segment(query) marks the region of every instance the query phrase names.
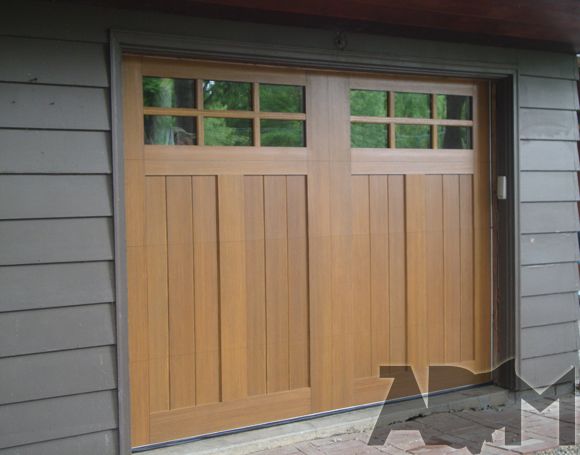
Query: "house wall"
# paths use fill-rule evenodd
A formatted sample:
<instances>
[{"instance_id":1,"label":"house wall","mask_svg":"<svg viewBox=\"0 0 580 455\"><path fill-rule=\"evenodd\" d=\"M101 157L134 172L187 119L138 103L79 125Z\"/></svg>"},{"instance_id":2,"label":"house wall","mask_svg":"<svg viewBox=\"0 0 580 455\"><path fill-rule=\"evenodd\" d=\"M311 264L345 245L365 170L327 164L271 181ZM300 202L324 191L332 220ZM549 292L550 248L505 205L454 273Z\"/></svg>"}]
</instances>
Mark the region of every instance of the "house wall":
<instances>
[{"instance_id":1,"label":"house wall","mask_svg":"<svg viewBox=\"0 0 580 455\"><path fill-rule=\"evenodd\" d=\"M292 59L294 63L355 66L373 60L411 71L515 72L517 91L515 99L519 122L520 204L518 273L521 277L521 288L516 289L519 330L516 334L522 374L528 382L544 386L575 362L578 274L575 262L578 258L578 185L575 173L578 169L576 111L578 107L575 56L569 55L350 34L348 52L334 51L331 31L236 23L232 24L192 18L39 3L16 2L4 6L0 21L0 293L0 454L112 454L127 451L127 420L119 410L118 384L127 385L118 365L118 335L125 333L125 322L115 320L124 298L116 292L113 192L109 50L110 28L180 35L184 40L151 41L160 47L193 46L200 40L211 40L223 53Z\"/></svg>"}]
</instances>

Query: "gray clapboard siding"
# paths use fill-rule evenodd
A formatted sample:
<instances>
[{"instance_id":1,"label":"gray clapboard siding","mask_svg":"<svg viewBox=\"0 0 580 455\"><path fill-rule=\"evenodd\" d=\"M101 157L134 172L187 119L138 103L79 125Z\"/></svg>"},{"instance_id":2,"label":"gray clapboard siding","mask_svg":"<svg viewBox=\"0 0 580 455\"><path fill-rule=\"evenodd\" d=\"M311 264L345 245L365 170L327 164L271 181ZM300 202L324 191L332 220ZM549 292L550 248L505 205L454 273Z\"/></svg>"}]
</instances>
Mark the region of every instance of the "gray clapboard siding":
<instances>
[{"instance_id":1,"label":"gray clapboard siding","mask_svg":"<svg viewBox=\"0 0 580 455\"><path fill-rule=\"evenodd\" d=\"M115 350L113 346L90 348L4 358L0 358L0 404L14 403L74 394L114 389L116 385Z\"/></svg>"},{"instance_id":2,"label":"gray clapboard siding","mask_svg":"<svg viewBox=\"0 0 580 455\"><path fill-rule=\"evenodd\" d=\"M557 202L564 201L577 201L579 198L577 173L573 172L522 172L520 178L521 202L553 201Z\"/></svg>"},{"instance_id":3,"label":"gray clapboard siding","mask_svg":"<svg viewBox=\"0 0 580 455\"><path fill-rule=\"evenodd\" d=\"M116 430L108 430L100 432L59 439L0 450L0 455L38 455L42 454L75 455L114 455L118 453L118 435Z\"/></svg>"},{"instance_id":4,"label":"gray clapboard siding","mask_svg":"<svg viewBox=\"0 0 580 455\"><path fill-rule=\"evenodd\" d=\"M112 391L97 392L8 405L0 407L0 448L4 448L33 443L53 439L113 429L117 426L116 408L117 404L116 393Z\"/></svg>"},{"instance_id":5,"label":"gray clapboard siding","mask_svg":"<svg viewBox=\"0 0 580 455\"><path fill-rule=\"evenodd\" d=\"M544 171L561 171L580 170L580 166L578 156L577 143L573 141L550 141L522 140L520 143L520 166L521 170Z\"/></svg>"},{"instance_id":6,"label":"gray clapboard siding","mask_svg":"<svg viewBox=\"0 0 580 455\"><path fill-rule=\"evenodd\" d=\"M520 226L522 234L523 233L577 232L580 228L580 223L578 217L578 211L577 204L573 202L543 203L545 202L530 202L520 204Z\"/></svg>"},{"instance_id":7,"label":"gray clapboard siding","mask_svg":"<svg viewBox=\"0 0 580 455\"><path fill-rule=\"evenodd\" d=\"M577 365L578 361L578 351L572 351L548 356L522 360L519 375L524 381L531 386L536 387L548 386L555 383L573 366Z\"/></svg>"},{"instance_id":8,"label":"gray clapboard siding","mask_svg":"<svg viewBox=\"0 0 580 455\"><path fill-rule=\"evenodd\" d=\"M519 111L520 133L520 139L559 140L578 140L578 131L576 111L568 111L537 109L521 108Z\"/></svg>"},{"instance_id":9,"label":"gray clapboard siding","mask_svg":"<svg viewBox=\"0 0 580 455\"><path fill-rule=\"evenodd\" d=\"M105 175L56 175L0 175L0 219L14 219L84 217L99 217L112 215L112 188L110 177Z\"/></svg>"},{"instance_id":10,"label":"gray clapboard siding","mask_svg":"<svg viewBox=\"0 0 580 455\"><path fill-rule=\"evenodd\" d=\"M540 76L576 80L578 77L578 70L576 66L575 58L568 54L551 52L528 50L518 50L518 65L521 75Z\"/></svg>"},{"instance_id":11,"label":"gray clapboard siding","mask_svg":"<svg viewBox=\"0 0 580 455\"><path fill-rule=\"evenodd\" d=\"M0 313L0 357L13 356L69 349L111 345L115 343L115 331L114 310L112 304L97 304L72 307Z\"/></svg>"},{"instance_id":12,"label":"gray clapboard siding","mask_svg":"<svg viewBox=\"0 0 580 455\"><path fill-rule=\"evenodd\" d=\"M544 295L548 294L574 292L578 290L580 285L578 274L578 266L574 263L561 263L557 264L526 266L521 266L521 292L522 296Z\"/></svg>"},{"instance_id":13,"label":"gray clapboard siding","mask_svg":"<svg viewBox=\"0 0 580 455\"><path fill-rule=\"evenodd\" d=\"M525 265L542 264L562 262L574 262L580 259L580 255L578 249L578 237L576 233L561 233L559 234L533 234L521 236L521 263Z\"/></svg>"},{"instance_id":14,"label":"gray clapboard siding","mask_svg":"<svg viewBox=\"0 0 580 455\"><path fill-rule=\"evenodd\" d=\"M519 87L520 107L539 108L553 109L578 110L578 98L569 95L577 90L575 81L570 80L523 76L519 78Z\"/></svg>"},{"instance_id":15,"label":"gray clapboard siding","mask_svg":"<svg viewBox=\"0 0 580 455\"><path fill-rule=\"evenodd\" d=\"M565 323L524 328L522 329L521 338L521 346L520 351L522 358L526 358L539 357L552 354L557 354L563 352L578 350L578 343L577 339L578 325L576 321Z\"/></svg>"},{"instance_id":16,"label":"gray clapboard siding","mask_svg":"<svg viewBox=\"0 0 580 455\"><path fill-rule=\"evenodd\" d=\"M520 323L522 327L528 327L540 325L555 324L573 321L576 321L580 315L580 311L578 303L578 297L577 293L565 293L563 294L556 294L540 296L526 297L522 299Z\"/></svg>"},{"instance_id":17,"label":"gray clapboard siding","mask_svg":"<svg viewBox=\"0 0 580 455\"><path fill-rule=\"evenodd\" d=\"M106 132L78 131L20 130L0 129L0 173L21 173L25 174L40 173L53 173L106 174L111 172L110 134Z\"/></svg>"},{"instance_id":18,"label":"gray clapboard siding","mask_svg":"<svg viewBox=\"0 0 580 455\"><path fill-rule=\"evenodd\" d=\"M9 265L60 262L90 261L109 260L113 258L113 238L111 218L81 218L79 219L31 220L0 221L0 265Z\"/></svg>"},{"instance_id":19,"label":"gray clapboard siding","mask_svg":"<svg viewBox=\"0 0 580 455\"><path fill-rule=\"evenodd\" d=\"M108 90L101 88L57 86L10 83L0 83L0 127L7 128L30 128L76 130L95 130L104 131L110 129L110 119Z\"/></svg>"},{"instance_id":20,"label":"gray clapboard siding","mask_svg":"<svg viewBox=\"0 0 580 455\"><path fill-rule=\"evenodd\" d=\"M109 81L107 66L107 55L105 46L101 44L31 39L12 37L5 37L0 42L0 61L14 63L2 65L0 69L0 81L29 82L47 84L78 85L85 86L108 87Z\"/></svg>"},{"instance_id":21,"label":"gray clapboard siding","mask_svg":"<svg viewBox=\"0 0 580 455\"><path fill-rule=\"evenodd\" d=\"M112 262L92 262L14 266L0 267L0 312L80 305L98 303L113 302L115 298L113 289L114 283L114 272Z\"/></svg>"}]
</instances>

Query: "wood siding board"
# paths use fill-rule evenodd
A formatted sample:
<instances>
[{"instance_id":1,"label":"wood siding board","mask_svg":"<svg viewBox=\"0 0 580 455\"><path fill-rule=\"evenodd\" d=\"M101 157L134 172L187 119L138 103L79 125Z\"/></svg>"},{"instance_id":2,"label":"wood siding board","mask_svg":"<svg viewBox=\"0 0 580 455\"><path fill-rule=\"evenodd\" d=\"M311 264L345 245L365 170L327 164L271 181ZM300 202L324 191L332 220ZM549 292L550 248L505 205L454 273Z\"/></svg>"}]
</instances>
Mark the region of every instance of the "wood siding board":
<instances>
[{"instance_id":1,"label":"wood siding board","mask_svg":"<svg viewBox=\"0 0 580 455\"><path fill-rule=\"evenodd\" d=\"M578 235L575 233L559 233L557 234L542 234L522 235L520 241L521 261L522 265L528 265L543 264L559 262L575 262L580 259L580 255L578 249Z\"/></svg>"},{"instance_id":2,"label":"wood siding board","mask_svg":"<svg viewBox=\"0 0 580 455\"><path fill-rule=\"evenodd\" d=\"M580 169L577 145L575 141L552 141L530 140L522 140L520 143L520 169L524 171L576 171Z\"/></svg>"},{"instance_id":3,"label":"wood siding board","mask_svg":"<svg viewBox=\"0 0 580 455\"><path fill-rule=\"evenodd\" d=\"M111 220L107 218L80 218L73 219L0 221L0 236L3 240L0 246L0 265L36 264L42 263L113 260L113 237Z\"/></svg>"},{"instance_id":4,"label":"wood siding board","mask_svg":"<svg viewBox=\"0 0 580 455\"><path fill-rule=\"evenodd\" d=\"M246 270L248 317L248 390L249 396L266 394L267 389L266 356L267 345L266 330L265 244L264 225L264 176L245 176L244 181L244 187L246 247Z\"/></svg>"},{"instance_id":5,"label":"wood siding board","mask_svg":"<svg viewBox=\"0 0 580 455\"><path fill-rule=\"evenodd\" d=\"M517 50L517 61L521 76L522 75L541 77L548 77L575 80L578 78L578 70L574 58L567 54L542 51L526 50Z\"/></svg>"},{"instance_id":6,"label":"wood siding board","mask_svg":"<svg viewBox=\"0 0 580 455\"><path fill-rule=\"evenodd\" d=\"M519 111L519 122L520 126L519 131L520 139L557 140L568 140L575 141L579 138L578 133L576 111L571 111L522 108Z\"/></svg>"},{"instance_id":7,"label":"wood siding board","mask_svg":"<svg viewBox=\"0 0 580 455\"><path fill-rule=\"evenodd\" d=\"M110 118L108 90L100 88L75 87L5 83L0 83L0 106L4 106L0 111L0 125L6 128L30 128L76 130L106 131L110 129Z\"/></svg>"},{"instance_id":8,"label":"wood siding board","mask_svg":"<svg viewBox=\"0 0 580 455\"><path fill-rule=\"evenodd\" d=\"M108 58L106 47L101 44L66 41L30 39L19 37L4 37L0 42L0 61L9 62L17 62L18 64L1 65L0 74L0 81L79 86L109 87Z\"/></svg>"},{"instance_id":9,"label":"wood siding board","mask_svg":"<svg viewBox=\"0 0 580 455\"><path fill-rule=\"evenodd\" d=\"M0 312L55 307L73 306L85 304L111 302L115 300L113 288L114 276L111 262L89 262L65 264L54 264L11 266L0 267L0 287L2 294L0 301Z\"/></svg>"},{"instance_id":10,"label":"wood siding board","mask_svg":"<svg viewBox=\"0 0 580 455\"><path fill-rule=\"evenodd\" d=\"M556 324L579 320L579 310L577 293L566 293L549 295L526 297L522 298L522 303L520 321L521 327L529 327L541 325Z\"/></svg>"},{"instance_id":11,"label":"wood siding board","mask_svg":"<svg viewBox=\"0 0 580 455\"><path fill-rule=\"evenodd\" d=\"M100 217L112 215L112 205L111 182L109 176L103 175L0 175L0 219L37 219L77 217Z\"/></svg>"},{"instance_id":12,"label":"wood siding board","mask_svg":"<svg viewBox=\"0 0 580 455\"><path fill-rule=\"evenodd\" d=\"M519 376L529 384L534 387L550 386L556 382L565 373L572 367L577 367L578 363L578 354L576 350L569 352L563 352L558 354L522 360Z\"/></svg>"},{"instance_id":13,"label":"wood siding board","mask_svg":"<svg viewBox=\"0 0 580 455\"><path fill-rule=\"evenodd\" d=\"M219 307L219 282L217 233L217 204L216 177L197 176L192 179L193 197L193 219L195 312L196 380L196 404L216 402L220 400Z\"/></svg>"},{"instance_id":14,"label":"wood siding board","mask_svg":"<svg viewBox=\"0 0 580 455\"><path fill-rule=\"evenodd\" d=\"M0 358L0 405L97 391L114 389L116 385L116 358L114 346L108 346L12 357ZM41 376L37 373L42 370Z\"/></svg>"},{"instance_id":15,"label":"wood siding board","mask_svg":"<svg viewBox=\"0 0 580 455\"><path fill-rule=\"evenodd\" d=\"M567 80L524 76L520 76L519 81L519 93L520 107L525 108L536 108L551 109L574 110L578 110L578 97L570 96L577 89L575 80Z\"/></svg>"},{"instance_id":16,"label":"wood siding board","mask_svg":"<svg viewBox=\"0 0 580 455\"><path fill-rule=\"evenodd\" d=\"M559 202L557 203L535 202L523 203L520 206L520 228L522 234L564 232L576 232L580 230L580 223L578 217L578 210L576 202Z\"/></svg>"},{"instance_id":17,"label":"wood siding board","mask_svg":"<svg viewBox=\"0 0 580 455\"><path fill-rule=\"evenodd\" d=\"M31 444L22 445L2 450L2 455L31 455L57 453L60 455L77 455L81 453L84 455L117 455L119 446L117 430L106 430L99 432L73 436L66 438L61 438L48 441Z\"/></svg>"},{"instance_id":18,"label":"wood siding board","mask_svg":"<svg viewBox=\"0 0 580 455\"><path fill-rule=\"evenodd\" d=\"M522 172L520 176L520 193L522 202L549 202L579 201L578 179L576 172Z\"/></svg>"},{"instance_id":19,"label":"wood siding board","mask_svg":"<svg viewBox=\"0 0 580 455\"><path fill-rule=\"evenodd\" d=\"M72 307L1 313L0 318L0 357L11 356L78 348L97 346L111 345L115 343L114 320L114 313L112 304L97 304Z\"/></svg>"},{"instance_id":20,"label":"wood siding board","mask_svg":"<svg viewBox=\"0 0 580 455\"><path fill-rule=\"evenodd\" d=\"M529 296L571 292L576 291L580 288L580 284L577 265L573 263L564 263L560 264L537 265L531 266L522 266L521 271L521 292L522 296Z\"/></svg>"},{"instance_id":21,"label":"wood siding board","mask_svg":"<svg viewBox=\"0 0 580 455\"><path fill-rule=\"evenodd\" d=\"M7 405L0 407L0 449L48 440L117 428L117 399L115 391L102 391L98 392Z\"/></svg>"},{"instance_id":22,"label":"wood siding board","mask_svg":"<svg viewBox=\"0 0 580 455\"><path fill-rule=\"evenodd\" d=\"M0 173L45 174L51 173L60 174L72 173L85 174L108 174L112 171L111 158L110 134L106 132L76 131L24 130L0 129L0 142L3 146L0 150Z\"/></svg>"},{"instance_id":23,"label":"wood siding board","mask_svg":"<svg viewBox=\"0 0 580 455\"><path fill-rule=\"evenodd\" d=\"M521 354L522 358L527 358L538 357L566 352L573 351L578 349L578 325L576 320L571 322L533 327L523 328L521 334Z\"/></svg>"}]
</instances>

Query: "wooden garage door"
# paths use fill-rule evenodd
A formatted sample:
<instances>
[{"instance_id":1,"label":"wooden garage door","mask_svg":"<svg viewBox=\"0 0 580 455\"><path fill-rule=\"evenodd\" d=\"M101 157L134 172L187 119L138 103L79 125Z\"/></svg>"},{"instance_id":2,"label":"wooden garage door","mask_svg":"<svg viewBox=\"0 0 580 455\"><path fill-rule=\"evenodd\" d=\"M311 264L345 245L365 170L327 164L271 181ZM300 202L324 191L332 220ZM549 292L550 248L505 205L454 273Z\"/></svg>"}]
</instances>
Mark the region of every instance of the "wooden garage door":
<instances>
[{"instance_id":1,"label":"wooden garage door","mask_svg":"<svg viewBox=\"0 0 580 455\"><path fill-rule=\"evenodd\" d=\"M391 380L378 378L380 365L411 365L424 388L428 364L457 364L478 372L489 369L491 308L488 130L488 95L486 82L367 75L126 56L124 66L125 164L132 430L133 446L174 439L385 399Z\"/></svg>"}]
</instances>

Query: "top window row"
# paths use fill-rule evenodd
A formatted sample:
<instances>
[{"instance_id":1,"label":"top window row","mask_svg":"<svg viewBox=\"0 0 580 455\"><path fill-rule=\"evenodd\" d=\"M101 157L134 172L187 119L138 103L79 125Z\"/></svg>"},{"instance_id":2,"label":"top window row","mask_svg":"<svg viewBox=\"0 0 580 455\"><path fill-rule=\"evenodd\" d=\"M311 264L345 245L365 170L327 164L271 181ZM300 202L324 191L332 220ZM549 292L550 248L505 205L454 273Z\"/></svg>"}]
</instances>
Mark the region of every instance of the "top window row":
<instances>
[{"instance_id":1,"label":"top window row","mask_svg":"<svg viewBox=\"0 0 580 455\"><path fill-rule=\"evenodd\" d=\"M472 102L470 96L454 95L433 95L420 93L392 92L390 97L387 91L352 89L350 93L350 107L352 116L382 117L439 119L460 120L472 120Z\"/></svg>"},{"instance_id":2,"label":"top window row","mask_svg":"<svg viewBox=\"0 0 580 455\"><path fill-rule=\"evenodd\" d=\"M145 107L175 108L184 108L223 111L249 111L258 110L262 112L291 113L305 113L304 92L304 87L300 86L259 83L259 96L253 96L253 83L211 80L201 80L201 93L197 96L195 80L187 79L152 77L143 77L143 94ZM259 106L254 106L255 102Z\"/></svg>"}]
</instances>

